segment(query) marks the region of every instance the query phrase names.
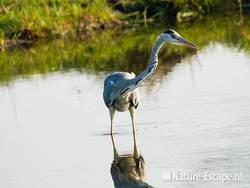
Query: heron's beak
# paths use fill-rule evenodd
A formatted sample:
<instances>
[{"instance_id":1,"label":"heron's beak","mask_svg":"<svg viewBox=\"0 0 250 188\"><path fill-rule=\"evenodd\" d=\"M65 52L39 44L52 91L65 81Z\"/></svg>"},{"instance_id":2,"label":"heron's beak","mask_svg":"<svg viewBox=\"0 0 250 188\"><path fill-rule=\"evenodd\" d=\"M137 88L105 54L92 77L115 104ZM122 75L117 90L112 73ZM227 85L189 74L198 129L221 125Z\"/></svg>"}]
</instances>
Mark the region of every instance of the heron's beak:
<instances>
[{"instance_id":1,"label":"heron's beak","mask_svg":"<svg viewBox=\"0 0 250 188\"><path fill-rule=\"evenodd\" d=\"M177 39L180 43L181 44L186 45L192 48L197 49L198 49L198 46L193 43L182 37L178 37Z\"/></svg>"}]
</instances>

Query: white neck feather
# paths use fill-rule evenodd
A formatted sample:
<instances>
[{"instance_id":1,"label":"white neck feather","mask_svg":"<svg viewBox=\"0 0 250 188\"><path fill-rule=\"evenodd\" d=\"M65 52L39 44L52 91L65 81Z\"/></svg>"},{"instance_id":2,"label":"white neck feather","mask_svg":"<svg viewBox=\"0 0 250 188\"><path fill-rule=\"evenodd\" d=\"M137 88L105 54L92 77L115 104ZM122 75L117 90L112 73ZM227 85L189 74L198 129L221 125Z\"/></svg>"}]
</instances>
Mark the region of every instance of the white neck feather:
<instances>
[{"instance_id":1,"label":"white neck feather","mask_svg":"<svg viewBox=\"0 0 250 188\"><path fill-rule=\"evenodd\" d=\"M158 63L158 54L160 49L162 45L165 41L161 36L160 36L156 42L152 50L150 58L150 62L144 71L137 76L133 79L132 79L125 83L121 90L120 91L119 95L124 95L129 92L137 88L156 70Z\"/></svg>"},{"instance_id":2,"label":"white neck feather","mask_svg":"<svg viewBox=\"0 0 250 188\"><path fill-rule=\"evenodd\" d=\"M153 74L157 67L158 63L158 54L161 47L164 42L164 40L160 37L159 37L154 46L151 52L150 61L148 62L150 62L144 71L137 76L136 76L134 80L136 85L139 85L144 81L152 74Z\"/></svg>"}]
</instances>

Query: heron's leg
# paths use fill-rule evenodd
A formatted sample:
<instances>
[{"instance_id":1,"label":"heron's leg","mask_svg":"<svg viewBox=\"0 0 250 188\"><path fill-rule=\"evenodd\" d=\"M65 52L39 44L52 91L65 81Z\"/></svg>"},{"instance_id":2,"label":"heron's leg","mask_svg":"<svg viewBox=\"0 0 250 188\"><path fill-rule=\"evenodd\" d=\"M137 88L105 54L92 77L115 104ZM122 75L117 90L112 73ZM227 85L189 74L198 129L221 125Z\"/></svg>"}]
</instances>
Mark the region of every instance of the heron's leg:
<instances>
[{"instance_id":1,"label":"heron's leg","mask_svg":"<svg viewBox=\"0 0 250 188\"><path fill-rule=\"evenodd\" d=\"M118 158L118 154L115 144L113 133L109 134L111 135L111 137L113 148L114 158L114 160L117 164Z\"/></svg>"},{"instance_id":2,"label":"heron's leg","mask_svg":"<svg viewBox=\"0 0 250 188\"><path fill-rule=\"evenodd\" d=\"M110 136L111 134L111 139L113 147L114 159L116 163L118 159L116 158L118 158L118 154L115 144L113 133L113 121L115 113L115 109L114 107L110 107L109 109L110 115L111 125Z\"/></svg>"},{"instance_id":3,"label":"heron's leg","mask_svg":"<svg viewBox=\"0 0 250 188\"><path fill-rule=\"evenodd\" d=\"M110 107L109 110L110 115L111 125L110 134L114 133L113 132L113 121L115 112L115 108L114 107Z\"/></svg>"},{"instance_id":4,"label":"heron's leg","mask_svg":"<svg viewBox=\"0 0 250 188\"><path fill-rule=\"evenodd\" d=\"M132 105L129 109L130 114L132 122L133 134L134 148L134 153L137 157L138 153L136 141L135 124L134 120L135 118L135 107L133 106Z\"/></svg>"}]
</instances>

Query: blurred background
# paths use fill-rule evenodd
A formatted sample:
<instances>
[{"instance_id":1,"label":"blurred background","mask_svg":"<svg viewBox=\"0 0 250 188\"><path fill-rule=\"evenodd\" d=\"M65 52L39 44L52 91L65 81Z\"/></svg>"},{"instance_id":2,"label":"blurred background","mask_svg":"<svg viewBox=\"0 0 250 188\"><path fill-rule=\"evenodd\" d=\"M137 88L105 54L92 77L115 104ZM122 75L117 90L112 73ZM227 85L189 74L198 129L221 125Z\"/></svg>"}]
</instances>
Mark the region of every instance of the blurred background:
<instances>
[{"instance_id":1,"label":"blurred background","mask_svg":"<svg viewBox=\"0 0 250 188\"><path fill-rule=\"evenodd\" d=\"M0 5L0 60L0 78L1 82L8 81L15 77L35 73L45 73L51 71L68 70L72 68L79 70L100 71L108 71L114 68L126 71L132 68L136 72L142 69L147 62L149 53L157 35L168 28L176 29L183 35L193 40L202 47L216 41L247 50L249 47L249 12L250 2L238 0L207 0L203 1L195 0L178 0L174 1L168 0L153 1L141 0L125 0L121 1L117 0L97 0L93 1L83 0L41 0L37 1L27 0L1 0ZM164 60L168 57L185 56L188 50L179 48L180 49L171 49L162 55ZM139 54L145 64L133 64L130 58L136 58ZM145 44L140 43L146 40Z\"/></svg>"}]
</instances>

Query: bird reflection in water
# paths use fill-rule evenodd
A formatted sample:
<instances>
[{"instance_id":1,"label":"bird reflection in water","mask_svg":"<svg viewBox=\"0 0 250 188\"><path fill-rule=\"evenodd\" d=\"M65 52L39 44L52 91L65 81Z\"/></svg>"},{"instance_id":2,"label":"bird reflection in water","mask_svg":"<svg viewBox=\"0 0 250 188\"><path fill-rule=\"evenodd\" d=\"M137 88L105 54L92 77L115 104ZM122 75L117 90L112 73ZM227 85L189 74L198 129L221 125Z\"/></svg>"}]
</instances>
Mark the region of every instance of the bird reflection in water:
<instances>
[{"instance_id":1,"label":"bird reflection in water","mask_svg":"<svg viewBox=\"0 0 250 188\"><path fill-rule=\"evenodd\" d=\"M115 188L152 188L154 187L148 184L144 181L145 169L145 162L143 157L138 151L137 145L136 142L135 133L133 133L133 138L134 148L133 152L126 154L121 154L123 155L118 154L117 147L116 149L114 138L112 133L111 136L113 146L114 158L114 159L112 163L110 171L114 184Z\"/></svg>"}]
</instances>

